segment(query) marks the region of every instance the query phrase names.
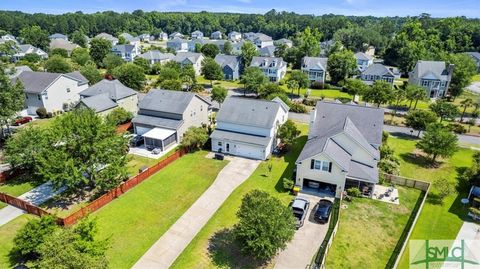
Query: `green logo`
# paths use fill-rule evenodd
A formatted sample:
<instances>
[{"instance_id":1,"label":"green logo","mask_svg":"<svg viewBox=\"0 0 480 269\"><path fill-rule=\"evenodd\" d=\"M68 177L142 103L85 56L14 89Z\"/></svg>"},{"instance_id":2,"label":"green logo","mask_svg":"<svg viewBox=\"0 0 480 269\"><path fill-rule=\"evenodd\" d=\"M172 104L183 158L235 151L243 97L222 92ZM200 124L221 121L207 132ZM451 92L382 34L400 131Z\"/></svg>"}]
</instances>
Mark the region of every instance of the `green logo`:
<instances>
[{"instance_id":1,"label":"green logo","mask_svg":"<svg viewBox=\"0 0 480 269\"><path fill-rule=\"evenodd\" d=\"M441 268L456 268L467 269L480 268L480 241L456 240L410 240L410 269L418 269L422 268L426 269Z\"/></svg>"}]
</instances>

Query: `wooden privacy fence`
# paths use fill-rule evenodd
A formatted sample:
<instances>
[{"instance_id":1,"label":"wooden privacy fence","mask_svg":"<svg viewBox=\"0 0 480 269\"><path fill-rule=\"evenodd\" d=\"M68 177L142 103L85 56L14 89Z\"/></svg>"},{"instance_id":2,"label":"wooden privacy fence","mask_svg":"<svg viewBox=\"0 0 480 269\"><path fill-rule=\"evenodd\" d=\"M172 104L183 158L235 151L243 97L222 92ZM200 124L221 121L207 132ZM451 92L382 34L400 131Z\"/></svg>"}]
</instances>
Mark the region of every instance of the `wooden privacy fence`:
<instances>
[{"instance_id":1,"label":"wooden privacy fence","mask_svg":"<svg viewBox=\"0 0 480 269\"><path fill-rule=\"evenodd\" d=\"M124 182L117 187L109 191L79 210L64 218L57 218L57 224L64 226L68 226L76 223L78 220L99 209L134 187L173 162L186 154L188 150L181 149L176 151L168 157ZM8 204L24 210L29 213L39 216L45 215L49 215L51 214L47 211L18 198L8 195L4 193L0 193L0 200Z\"/></svg>"},{"instance_id":2,"label":"wooden privacy fence","mask_svg":"<svg viewBox=\"0 0 480 269\"><path fill-rule=\"evenodd\" d=\"M123 133L132 127L132 122L129 121L129 122L119 125L116 128L116 132L120 134Z\"/></svg>"},{"instance_id":3,"label":"wooden privacy fence","mask_svg":"<svg viewBox=\"0 0 480 269\"><path fill-rule=\"evenodd\" d=\"M417 189L424 191L428 191L430 184L429 182L413 179L391 174L381 173L381 176L388 182L399 185Z\"/></svg>"}]
</instances>

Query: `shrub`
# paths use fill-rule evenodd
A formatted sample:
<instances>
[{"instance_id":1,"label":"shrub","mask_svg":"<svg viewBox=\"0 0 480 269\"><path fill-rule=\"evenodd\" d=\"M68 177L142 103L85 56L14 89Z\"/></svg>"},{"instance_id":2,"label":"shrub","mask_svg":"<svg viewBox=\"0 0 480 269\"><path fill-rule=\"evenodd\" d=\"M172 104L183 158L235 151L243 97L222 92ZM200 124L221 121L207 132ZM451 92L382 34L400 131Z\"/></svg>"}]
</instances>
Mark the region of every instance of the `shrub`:
<instances>
[{"instance_id":1,"label":"shrub","mask_svg":"<svg viewBox=\"0 0 480 269\"><path fill-rule=\"evenodd\" d=\"M467 132L467 128L466 128L462 125L458 123L452 123L454 124L450 124L450 126L449 126L453 132L457 133L458 134L463 134Z\"/></svg>"},{"instance_id":2,"label":"shrub","mask_svg":"<svg viewBox=\"0 0 480 269\"><path fill-rule=\"evenodd\" d=\"M106 121L110 124L117 125L122 124L127 122L133 118L133 114L132 113L127 111L123 108L120 107L115 109L106 116Z\"/></svg>"},{"instance_id":3,"label":"shrub","mask_svg":"<svg viewBox=\"0 0 480 269\"><path fill-rule=\"evenodd\" d=\"M283 188L287 191L292 190L295 184L294 180L293 180L289 178L283 178Z\"/></svg>"},{"instance_id":4,"label":"shrub","mask_svg":"<svg viewBox=\"0 0 480 269\"><path fill-rule=\"evenodd\" d=\"M288 106L290 106L290 110L291 112L300 113L307 113L307 108L302 104L293 102Z\"/></svg>"},{"instance_id":5,"label":"shrub","mask_svg":"<svg viewBox=\"0 0 480 269\"><path fill-rule=\"evenodd\" d=\"M339 101L344 104L349 102L352 100L349 98L345 97L342 97L338 98Z\"/></svg>"},{"instance_id":6,"label":"shrub","mask_svg":"<svg viewBox=\"0 0 480 269\"><path fill-rule=\"evenodd\" d=\"M52 118L53 117L53 113L52 112L48 112L46 117L48 118Z\"/></svg>"},{"instance_id":7,"label":"shrub","mask_svg":"<svg viewBox=\"0 0 480 269\"><path fill-rule=\"evenodd\" d=\"M196 93L203 92L205 91L205 88L200 84L194 84L193 86L192 84L191 91L193 92L198 92Z\"/></svg>"},{"instance_id":8,"label":"shrub","mask_svg":"<svg viewBox=\"0 0 480 269\"><path fill-rule=\"evenodd\" d=\"M55 219L51 216L43 216L43 217L36 219L31 220L20 229L17 233L14 239L14 251L19 254L24 258L28 260L36 259L39 255L40 247L44 241L54 233L56 229L58 229L55 223Z\"/></svg>"},{"instance_id":9,"label":"shrub","mask_svg":"<svg viewBox=\"0 0 480 269\"><path fill-rule=\"evenodd\" d=\"M47 112L45 108L43 107L38 108L36 111L36 115L37 113L38 117L42 119L47 117Z\"/></svg>"},{"instance_id":10,"label":"shrub","mask_svg":"<svg viewBox=\"0 0 480 269\"><path fill-rule=\"evenodd\" d=\"M323 89L325 88L325 84L321 82L315 82L317 81L311 83L311 88L314 89Z\"/></svg>"},{"instance_id":11,"label":"shrub","mask_svg":"<svg viewBox=\"0 0 480 269\"><path fill-rule=\"evenodd\" d=\"M346 190L348 195L352 197L360 197L361 195L361 193L359 189L355 187L352 187Z\"/></svg>"},{"instance_id":12,"label":"shrub","mask_svg":"<svg viewBox=\"0 0 480 269\"><path fill-rule=\"evenodd\" d=\"M303 99L302 103L307 106L316 106L316 104L318 101L318 99L312 99L306 98L304 99Z\"/></svg>"}]
</instances>

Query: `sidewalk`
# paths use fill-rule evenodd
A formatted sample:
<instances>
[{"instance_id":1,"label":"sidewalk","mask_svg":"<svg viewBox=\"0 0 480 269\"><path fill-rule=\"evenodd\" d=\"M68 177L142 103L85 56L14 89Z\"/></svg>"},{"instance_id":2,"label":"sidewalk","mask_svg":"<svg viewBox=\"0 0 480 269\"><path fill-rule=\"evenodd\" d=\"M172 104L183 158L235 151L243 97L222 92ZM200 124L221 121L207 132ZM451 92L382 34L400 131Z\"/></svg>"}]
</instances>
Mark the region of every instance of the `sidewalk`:
<instances>
[{"instance_id":1,"label":"sidewalk","mask_svg":"<svg viewBox=\"0 0 480 269\"><path fill-rule=\"evenodd\" d=\"M64 191L64 187L54 192L51 182L47 182L22 195L17 198L19 198L37 206L48 200L54 196ZM26 212L22 210L13 206L8 205L7 207L0 209L0 226L4 225L17 217L25 213Z\"/></svg>"},{"instance_id":2,"label":"sidewalk","mask_svg":"<svg viewBox=\"0 0 480 269\"><path fill-rule=\"evenodd\" d=\"M202 195L170 228L140 259L133 267L137 269L162 268L169 268L176 259L183 251L197 234L234 190L250 176L260 163L260 161L234 157L220 172L214 182Z\"/></svg>"}]
</instances>

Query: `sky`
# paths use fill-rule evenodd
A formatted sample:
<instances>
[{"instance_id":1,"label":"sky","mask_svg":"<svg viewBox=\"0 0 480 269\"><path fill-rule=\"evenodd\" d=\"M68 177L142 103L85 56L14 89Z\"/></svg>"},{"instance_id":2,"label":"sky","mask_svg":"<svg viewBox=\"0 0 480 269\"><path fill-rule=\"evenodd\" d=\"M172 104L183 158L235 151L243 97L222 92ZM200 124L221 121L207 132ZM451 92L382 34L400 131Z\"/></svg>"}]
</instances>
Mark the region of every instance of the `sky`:
<instances>
[{"instance_id":1,"label":"sky","mask_svg":"<svg viewBox=\"0 0 480 269\"><path fill-rule=\"evenodd\" d=\"M363 16L367 15L380 16L415 16L421 13L428 13L435 17L464 16L474 18L480 17L480 0L220 0L115 0L85 0L81 1L75 0L0 0L0 10L16 10L29 13L42 13L59 14L69 12L81 11L85 13L93 13L99 11L113 10L119 12L131 12L137 9L148 11L154 10L159 11L200 11L246 13L258 13L262 14L272 9L279 11L291 11L301 14L313 14L318 15L331 13L345 15L358 15Z\"/></svg>"}]
</instances>

